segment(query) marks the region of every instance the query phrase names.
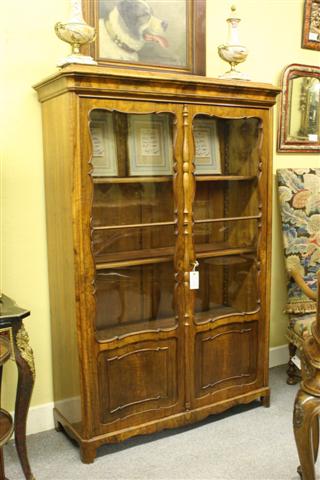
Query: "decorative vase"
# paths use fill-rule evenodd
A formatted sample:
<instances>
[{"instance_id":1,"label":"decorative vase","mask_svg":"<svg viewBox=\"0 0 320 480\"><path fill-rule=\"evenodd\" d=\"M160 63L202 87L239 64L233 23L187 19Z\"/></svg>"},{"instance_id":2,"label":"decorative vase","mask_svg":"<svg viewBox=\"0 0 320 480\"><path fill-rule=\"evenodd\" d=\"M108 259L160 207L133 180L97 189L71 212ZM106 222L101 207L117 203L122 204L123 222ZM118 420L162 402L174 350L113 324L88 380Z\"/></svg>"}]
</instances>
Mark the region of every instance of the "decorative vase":
<instances>
[{"instance_id":1,"label":"decorative vase","mask_svg":"<svg viewBox=\"0 0 320 480\"><path fill-rule=\"evenodd\" d=\"M238 64L243 62L246 60L248 53L248 49L244 46L240 44L238 32L238 25L241 19L234 16L234 12L236 11L236 7L233 5L231 8L231 17L227 19L228 27L228 38L226 43L218 47L218 51L219 55L222 59L230 64L231 69L224 74L220 76L220 78L227 79L231 79L250 80L248 75L240 72L235 68Z\"/></svg>"},{"instance_id":2,"label":"decorative vase","mask_svg":"<svg viewBox=\"0 0 320 480\"><path fill-rule=\"evenodd\" d=\"M57 66L62 67L68 64L76 63L79 64L88 64L95 65L98 63L90 56L82 55L80 52L80 46L90 43L95 40L95 28L88 25L83 18L82 9L82 0L70 0L71 8L71 14L70 19L66 22L59 22L55 24L55 31L57 36L62 40L70 44L72 49L71 54L60 61Z\"/></svg>"}]
</instances>

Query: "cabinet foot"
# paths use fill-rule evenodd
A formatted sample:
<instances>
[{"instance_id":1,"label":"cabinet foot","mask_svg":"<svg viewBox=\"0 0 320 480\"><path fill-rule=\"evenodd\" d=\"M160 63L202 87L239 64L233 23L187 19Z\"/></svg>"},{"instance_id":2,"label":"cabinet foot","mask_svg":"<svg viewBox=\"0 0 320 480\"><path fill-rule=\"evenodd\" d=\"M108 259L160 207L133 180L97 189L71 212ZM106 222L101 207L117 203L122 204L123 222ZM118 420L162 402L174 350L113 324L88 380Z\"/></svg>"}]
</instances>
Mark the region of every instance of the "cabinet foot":
<instances>
[{"instance_id":1,"label":"cabinet foot","mask_svg":"<svg viewBox=\"0 0 320 480\"><path fill-rule=\"evenodd\" d=\"M270 406L270 393L267 394L263 396L261 396L261 403L265 408L269 408Z\"/></svg>"},{"instance_id":2,"label":"cabinet foot","mask_svg":"<svg viewBox=\"0 0 320 480\"><path fill-rule=\"evenodd\" d=\"M62 432L63 430L63 428L60 422L54 417L54 427L57 432Z\"/></svg>"},{"instance_id":3,"label":"cabinet foot","mask_svg":"<svg viewBox=\"0 0 320 480\"><path fill-rule=\"evenodd\" d=\"M96 457L96 447L93 447L89 445L82 445L84 444L80 445L80 457L82 462L86 464L93 463Z\"/></svg>"}]
</instances>

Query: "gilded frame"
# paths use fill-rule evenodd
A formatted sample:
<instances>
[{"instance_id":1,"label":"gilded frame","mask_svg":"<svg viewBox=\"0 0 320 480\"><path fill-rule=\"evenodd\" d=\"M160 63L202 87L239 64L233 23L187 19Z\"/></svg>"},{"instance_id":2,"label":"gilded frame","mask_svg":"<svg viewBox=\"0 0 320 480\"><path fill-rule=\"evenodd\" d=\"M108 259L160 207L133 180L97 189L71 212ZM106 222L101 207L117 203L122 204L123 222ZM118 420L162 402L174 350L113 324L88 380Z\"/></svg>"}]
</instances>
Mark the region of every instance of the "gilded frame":
<instances>
[{"instance_id":1,"label":"gilded frame","mask_svg":"<svg viewBox=\"0 0 320 480\"><path fill-rule=\"evenodd\" d=\"M305 0L304 11L304 16L302 38L302 48L310 49L315 50L320 50L320 0Z\"/></svg>"},{"instance_id":2,"label":"gilded frame","mask_svg":"<svg viewBox=\"0 0 320 480\"><path fill-rule=\"evenodd\" d=\"M282 76L282 91L280 99L279 118L278 134L277 151L285 153L320 153L320 112L314 114L310 117L309 106L312 100L307 88L311 81L320 82L320 67L300 64L291 64L284 69ZM299 127L296 135L292 136L291 131L291 120L298 111L300 116L298 124ZM296 96L294 102L292 97L294 93L293 81L301 79L301 86L298 97ZM311 117L313 121L311 130L309 122ZM312 131L315 124L316 131ZM320 97L320 93L318 93L318 100Z\"/></svg>"},{"instance_id":3,"label":"gilded frame","mask_svg":"<svg viewBox=\"0 0 320 480\"><path fill-rule=\"evenodd\" d=\"M153 15L157 20L161 19L161 25L167 25L163 35L168 42L166 46L159 41L155 41L154 38L161 37L160 35L153 35L153 40L149 40L152 36L148 34L148 45L143 46L139 53L131 51L124 40L119 40L120 36L115 33L118 29L118 25L109 29L110 12L120 3L129 3L131 9L133 3L139 3L140 0L93 0L83 0L83 6L84 18L88 23L96 28L96 39L90 46L90 53L99 65L111 67L138 69L200 75L206 75L206 16L205 12L206 0L181 0L180 5L174 0L166 0L165 5L159 0L143 0L153 8ZM181 13L177 7L181 5ZM158 16L161 12L162 16Z\"/></svg>"}]
</instances>

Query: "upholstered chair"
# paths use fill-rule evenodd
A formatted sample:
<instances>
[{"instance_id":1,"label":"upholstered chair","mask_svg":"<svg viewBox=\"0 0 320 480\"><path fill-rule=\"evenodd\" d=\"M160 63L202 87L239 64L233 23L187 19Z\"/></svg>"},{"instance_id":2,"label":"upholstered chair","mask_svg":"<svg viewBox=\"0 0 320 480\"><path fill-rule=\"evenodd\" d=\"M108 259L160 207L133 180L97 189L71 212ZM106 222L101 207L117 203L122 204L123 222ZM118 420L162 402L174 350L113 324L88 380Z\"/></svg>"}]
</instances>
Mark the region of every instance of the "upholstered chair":
<instances>
[{"instance_id":1,"label":"upholstered chair","mask_svg":"<svg viewBox=\"0 0 320 480\"><path fill-rule=\"evenodd\" d=\"M294 384L300 380L300 371L292 360L298 349L301 349L302 341L311 333L311 324L315 320L316 308L317 273L320 269L320 168L306 168L304 169L281 169L277 170L278 187L283 237L285 261L288 277L288 293L285 311L288 315L288 324L287 335L289 342L289 351L288 376L287 383Z\"/></svg>"}]
</instances>

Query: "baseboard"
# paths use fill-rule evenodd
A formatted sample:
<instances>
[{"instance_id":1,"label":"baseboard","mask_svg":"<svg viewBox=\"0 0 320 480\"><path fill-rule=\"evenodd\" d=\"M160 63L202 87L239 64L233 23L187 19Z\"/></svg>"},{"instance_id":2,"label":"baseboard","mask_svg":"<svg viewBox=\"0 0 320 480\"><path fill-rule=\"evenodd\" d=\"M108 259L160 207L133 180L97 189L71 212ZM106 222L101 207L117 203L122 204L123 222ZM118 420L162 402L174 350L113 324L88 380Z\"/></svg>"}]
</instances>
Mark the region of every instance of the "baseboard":
<instances>
[{"instance_id":1,"label":"baseboard","mask_svg":"<svg viewBox=\"0 0 320 480\"><path fill-rule=\"evenodd\" d=\"M32 407L29 408L28 416L27 421L27 435L29 435L53 429L54 425L53 413L54 403L50 401L50 403L43 404ZM10 412L13 417L15 412Z\"/></svg>"},{"instance_id":2,"label":"baseboard","mask_svg":"<svg viewBox=\"0 0 320 480\"><path fill-rule=\"evenodd\" d=\"M289 353L288 346L287 344L279 346L270 348L269 353L269 368L275 367L280 365L287 364L289 359Z\"/></svg>"},{"instance_id":3,"label":"baseboard","mask_svg":"<svg viewBox=\"0 0 320 480\"><path fill-rule=\"evenodd\" d=\"M53 410L54 404L51 402L44 404L30 407L28 415L27 428L27 433L28 435L42 432L48 430L54 429ZM284 364L288 363L288 348L287 344L276 347L271 348L269 352L269 366L270 368Z\"/></svg>"},{"instance_id":4,"label":"baseboard","mask_svg":"<svg viewBox=\"0 0 320 480\"><path fill-rule=\"evenodd\" d=\"M27 430L28 435L42 432L43 431L50 430L54 428L54 423L53 414L54 402L44 404L35 406L30 408L28 413Z\"/></svg>"}]
</instances>

